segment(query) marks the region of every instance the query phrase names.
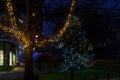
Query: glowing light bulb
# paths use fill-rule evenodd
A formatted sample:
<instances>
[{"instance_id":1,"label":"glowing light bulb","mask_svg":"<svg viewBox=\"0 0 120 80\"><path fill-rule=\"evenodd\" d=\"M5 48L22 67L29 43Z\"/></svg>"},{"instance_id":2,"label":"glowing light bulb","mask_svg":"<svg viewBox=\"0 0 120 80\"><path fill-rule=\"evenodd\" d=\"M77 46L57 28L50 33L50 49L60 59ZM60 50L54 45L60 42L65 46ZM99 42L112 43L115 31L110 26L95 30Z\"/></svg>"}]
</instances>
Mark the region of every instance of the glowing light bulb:
<instances>
[{"instance_id":1,"label":"glowing light bulb","mask_svg":"<svg viewBox=\"0 0 120 80\"><path fill-rule=\"evenodd\" d=\"M39 36L40 35L35 35L35 38L38 38Z\"/></svg>"}]
</instances>

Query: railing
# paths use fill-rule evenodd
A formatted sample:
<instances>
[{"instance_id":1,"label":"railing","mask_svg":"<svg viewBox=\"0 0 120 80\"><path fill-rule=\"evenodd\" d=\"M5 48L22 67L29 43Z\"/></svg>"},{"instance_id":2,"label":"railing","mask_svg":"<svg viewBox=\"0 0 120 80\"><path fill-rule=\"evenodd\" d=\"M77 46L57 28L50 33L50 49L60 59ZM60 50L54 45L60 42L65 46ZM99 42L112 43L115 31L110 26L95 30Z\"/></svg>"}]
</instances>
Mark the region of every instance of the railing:
<instances>
[{"instance_id":1,"label":"railing","mask_svg":"<svg viewBox=\"0 0 120 80\"><path fill-rule=\"evenodd\" d=\"M120 80L120 72L100 72L98 73L91 73L84 75L81 74L80 76L81 76L79 80ZM90 77L87 76L92 76L92 78ZM105 77L100 77L103 76Z\"/></svg>"},{"instance_id":2,"label":"railing","mask_svg":"<svg viewBox=\"0 0 120 80\"><path fill-rule=\"evenodd\" d=\"M101 72L97 73L93 72L93 73L82 74L82 73L77 76L81 76L80 77L79 79L74 77L74 79L72 80L120 80L120 72ZM42 79L38 78L40 75L41 74L37 74L34 76L35 80L40 80ZM105 77L100 77L103 76ZM75 75L75 74L74 73L74 75ZM113 76L113 74L114 74L114 75ZM90 76L91 76L91 77L90 78ZM68 80L69 80L69 79L68 78Z\"/></svg>"}]
</instances>

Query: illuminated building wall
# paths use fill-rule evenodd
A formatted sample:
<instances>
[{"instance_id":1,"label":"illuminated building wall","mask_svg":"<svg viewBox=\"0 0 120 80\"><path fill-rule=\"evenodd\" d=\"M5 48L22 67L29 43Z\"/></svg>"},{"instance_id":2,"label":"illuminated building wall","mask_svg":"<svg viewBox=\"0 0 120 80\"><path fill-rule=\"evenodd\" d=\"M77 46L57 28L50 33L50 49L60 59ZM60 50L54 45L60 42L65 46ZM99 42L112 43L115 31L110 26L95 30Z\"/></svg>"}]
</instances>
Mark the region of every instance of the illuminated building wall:
<instances>
[{"instance_id":1,"label":"illuminated building wall","mask_svg":"<svg viewBox=\"0 0 120 80\"><path fill-rule=\"evenodd\" d=\"M10 43L6 42L0 42L0 66L15 66L16 64L16 54L15 53L16 49L14 45Z\"/></svg>"}]
</instances>

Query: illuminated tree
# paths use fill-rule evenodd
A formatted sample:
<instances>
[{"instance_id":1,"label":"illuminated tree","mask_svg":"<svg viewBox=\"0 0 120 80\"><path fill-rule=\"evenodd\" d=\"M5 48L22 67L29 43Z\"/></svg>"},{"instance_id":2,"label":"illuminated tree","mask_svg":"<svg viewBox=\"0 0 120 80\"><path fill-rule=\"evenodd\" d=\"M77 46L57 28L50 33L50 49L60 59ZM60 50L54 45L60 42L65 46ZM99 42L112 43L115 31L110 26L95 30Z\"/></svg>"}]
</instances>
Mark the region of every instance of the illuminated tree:
<instances>
[{"instance_id":1,"label":"illuminated tree","mask_svg":"<svg viewBox=\"0 0 120 80\"><path fill-rule=\"evenodd\" d=\"M91 67L93 64L92 60L94 56L93 51L92 52L93 48L92 44L88 41L86 34L86 32L82 30L81 26L80 25L79 19L76 17L74 15L71 21L71 23L69 27L66 31L64 35L63 36L62 42L61 40L60 42L60 46L58 41L58 48L62 48L63 50L63 62L61 66L61 70L64 71L71 71L71 80L73 80L73 74L74 70L77 70L82 68L84 67L88 68L86 67ZM62 44L64 45L61 46L61 44Z\"/></svg>"},{"instance_id":2,"label":"illuminated tree","mask_svg":"<svg viewBox=\"0 0 120 80\"><path fill-rule=\"evenodd\" d=\"M26 21L26 27L23 29L25 30L23 30L19 28L17 23L17 19L15 15L15 14L14 10L15 11L11 0L5 0L6 5L8 13L10 17L10 26L7 26L0 24L0 28L5 31L10 33L24 46L25 50L25 68L24 79L27 80L33 80L33 66L32 53L32 49L34 45L39 46L46 46L47 43L57 41L55 40L62 36L65 31L67 28L69 24L69 22L71 18L72 14L71 13L73 12L75 3L75 0L71 0L71 2L69 12L67 15L65 23L62 27L62 28L53 38L40 40L41 41L37 40L35 42L33 41L32 40L33 35L34 37L33 32L33 28L36 28L31 24L32 22L32 16L34 16L31 11L30 8L31 10L31 0L26 0L26 10L27 14Z\"/></svg>"}]
</instances>

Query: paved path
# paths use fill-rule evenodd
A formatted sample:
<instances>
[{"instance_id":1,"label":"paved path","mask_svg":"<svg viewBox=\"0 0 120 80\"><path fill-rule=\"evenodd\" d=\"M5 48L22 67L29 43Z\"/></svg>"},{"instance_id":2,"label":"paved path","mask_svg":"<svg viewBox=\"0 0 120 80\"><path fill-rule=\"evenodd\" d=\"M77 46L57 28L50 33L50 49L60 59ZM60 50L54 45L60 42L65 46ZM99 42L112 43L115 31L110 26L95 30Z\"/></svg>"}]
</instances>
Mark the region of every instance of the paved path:
<instances>
[{"instance_id":1,"label":"paved path","mask_svg":"<svg viewBox=\"0 0 120 80\"><path fill-rule=\"evenodd\" d=\"M24 77L24 67L20 66L18 66L11 71L4 71L0 72L0 80L14 80L15 79ZM34 74L38 74L42 73L51 72L51 69L53 72L53 68L50 68L42 70L42 71L41 73L38 69L34 68L33 71L34 69Z\"/></svg>"},{"instance_id":2,"label":"paved path","mask_svg":"<svg viewBox=\"0 0 120 80\"><path fill-rule=\"evenodd\" d=\"M0 80L13 80L17 78L20 78L24 76L24 68L22 67L16 67L14 70L10 71L6 71L0 72Z\"/></svg>"}]
</instances>

